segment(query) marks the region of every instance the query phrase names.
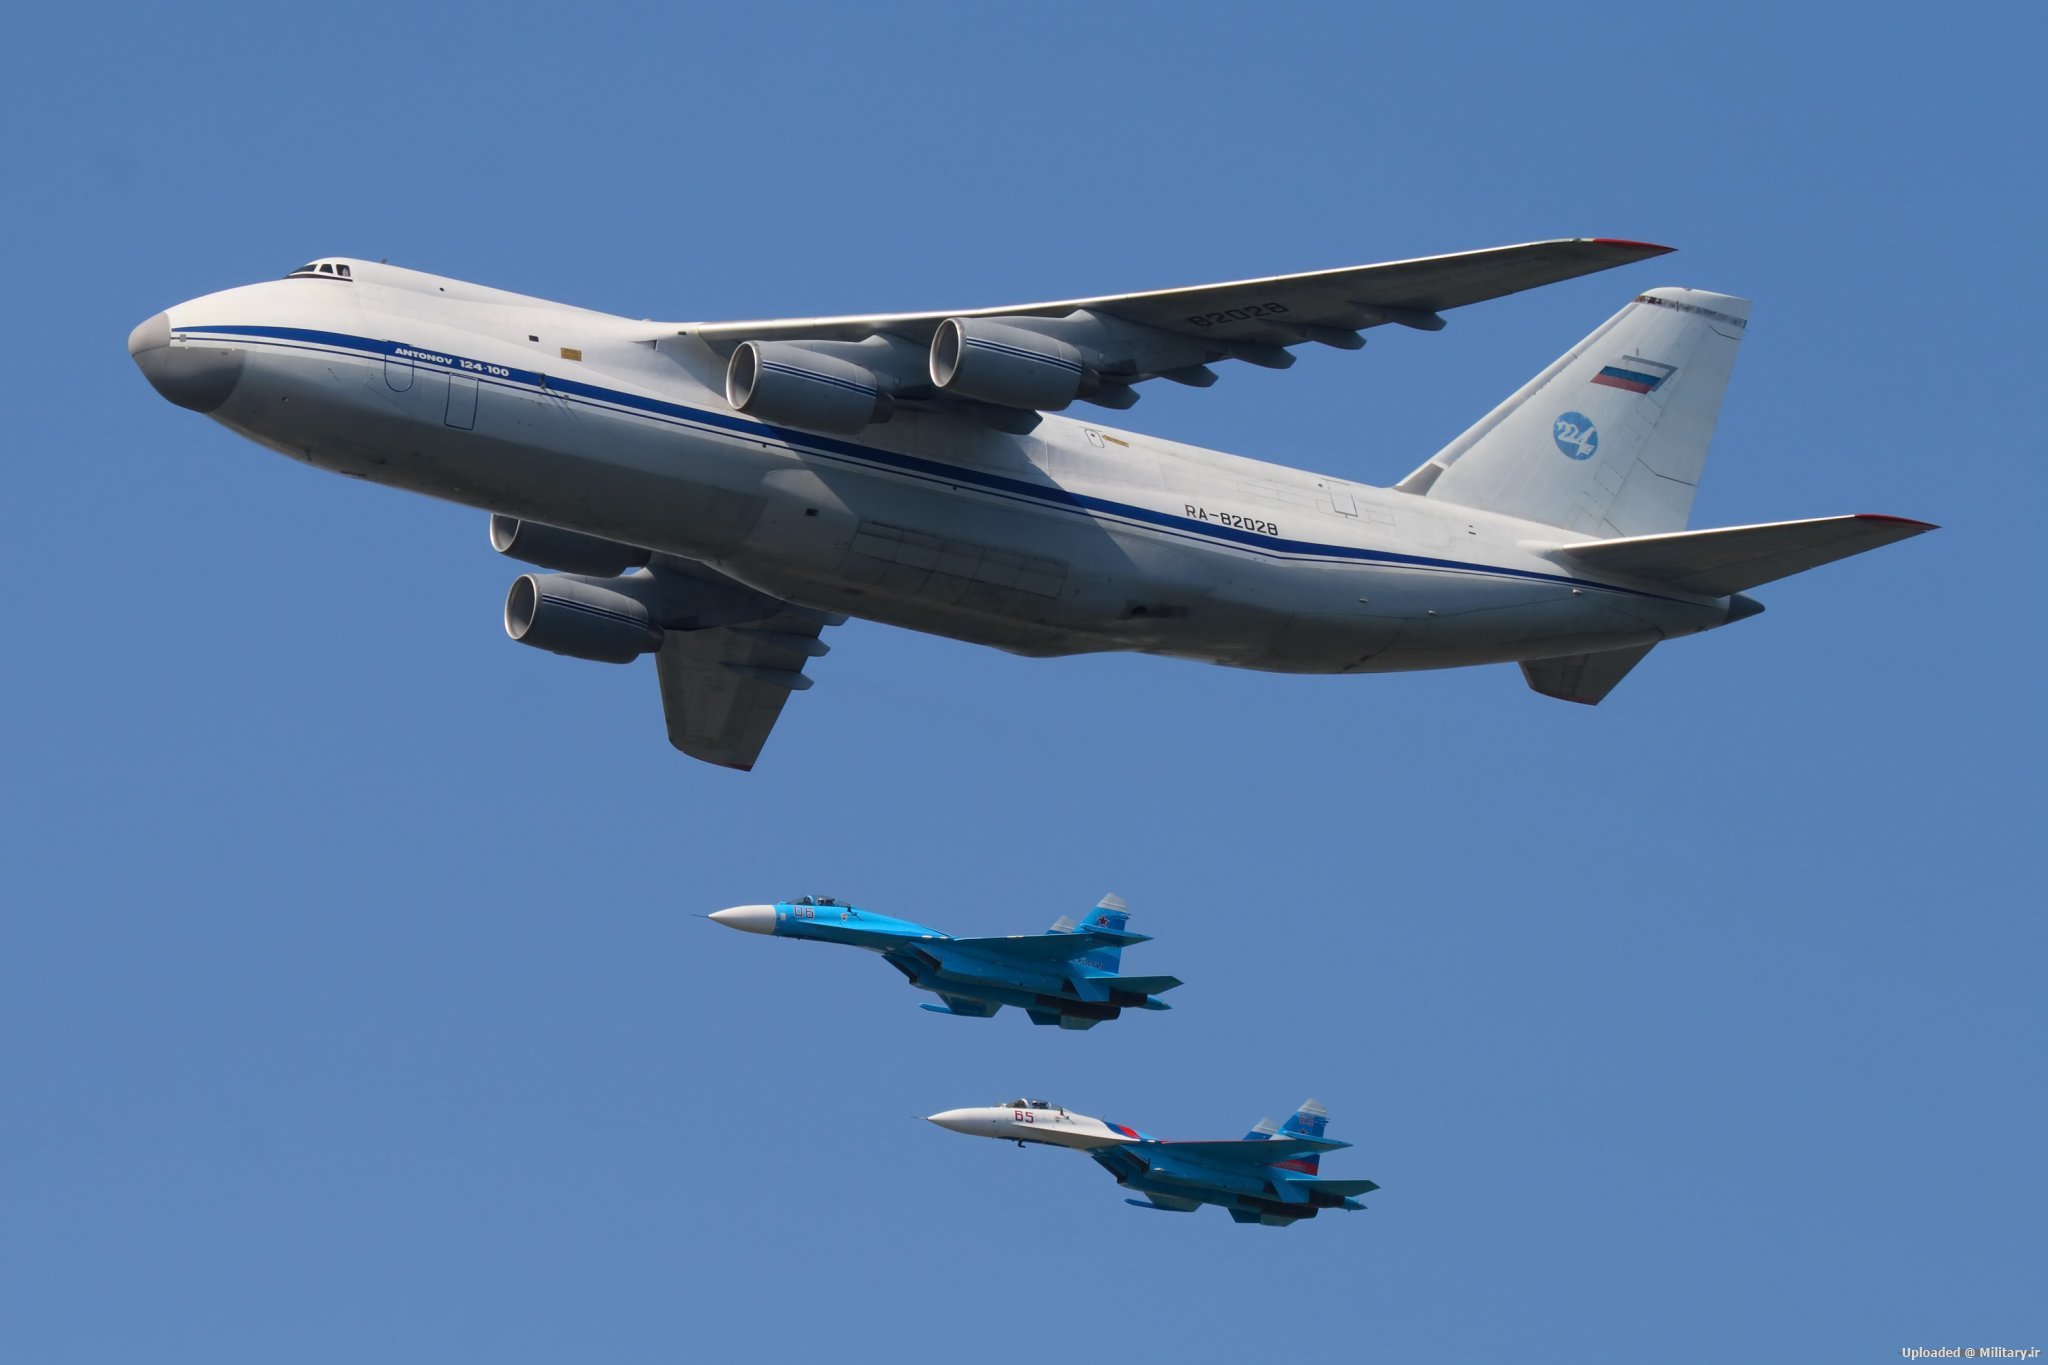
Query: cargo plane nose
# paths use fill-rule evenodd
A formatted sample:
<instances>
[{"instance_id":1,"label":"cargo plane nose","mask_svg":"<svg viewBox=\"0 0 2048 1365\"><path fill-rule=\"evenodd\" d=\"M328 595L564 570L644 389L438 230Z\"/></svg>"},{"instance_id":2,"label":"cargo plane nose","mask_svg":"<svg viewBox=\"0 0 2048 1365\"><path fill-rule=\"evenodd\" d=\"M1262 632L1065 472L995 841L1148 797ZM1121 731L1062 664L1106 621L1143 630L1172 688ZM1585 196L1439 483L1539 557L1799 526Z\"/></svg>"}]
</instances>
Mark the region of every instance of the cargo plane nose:
<instances>
[{"instance_id":1,"label":"cargo plane nose","mask_svg":"<svg viewBox=\"0 0 2048 1365\"><path fill-rule=\"evenodd\" d=\"M774 905L764 905L737 906L711 913L708 918L727 927L752 933L774 934L776 915Z\"/></svg>"},{"instance_id":2,"label":"cargo plane nose","mask_svg":"<svg viewBox=\"0 0 2048 1365\"><path fill-rule=\"evenodd\" d=\"M133 328L128 339L129 352L152 387L173 404L204 414L217 410L233 392L243 373L243 352L210 345L173 344L167 313L159 313Z\"/></svg>"}]
</instances>

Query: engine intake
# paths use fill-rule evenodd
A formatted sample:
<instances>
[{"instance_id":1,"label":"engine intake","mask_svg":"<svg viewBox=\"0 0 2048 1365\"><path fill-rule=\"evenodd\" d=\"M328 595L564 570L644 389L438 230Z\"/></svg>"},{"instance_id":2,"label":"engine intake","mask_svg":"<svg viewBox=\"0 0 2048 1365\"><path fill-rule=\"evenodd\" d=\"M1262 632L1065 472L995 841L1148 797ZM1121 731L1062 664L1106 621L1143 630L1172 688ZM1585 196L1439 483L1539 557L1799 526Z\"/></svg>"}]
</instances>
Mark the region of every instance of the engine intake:
<instances>
[{"instance_id":1,"label":"engine intake","mask_svg":"<svg viewBox=\"0 0 2048 1365\"><path fill-rule=\"evenodd\" d=\"M661 646L662 633L648 604L610 584L574 576L526 574L514 581L504 606L504 627L512 640L566 656L599 662L626 663Z\"/></svg>"},{"instance_id":2,"label":"engine intake","mask_svg":"<svg viewBox=\"0 0 2048 1365\"><path fill-rule=\"evenodd\" d=\"M541 567L572 573L612 577L647 565L652 557L648 550L581 533L493 513L489 527L490 544L497 552Z\"/></svg>"}]
</instances>

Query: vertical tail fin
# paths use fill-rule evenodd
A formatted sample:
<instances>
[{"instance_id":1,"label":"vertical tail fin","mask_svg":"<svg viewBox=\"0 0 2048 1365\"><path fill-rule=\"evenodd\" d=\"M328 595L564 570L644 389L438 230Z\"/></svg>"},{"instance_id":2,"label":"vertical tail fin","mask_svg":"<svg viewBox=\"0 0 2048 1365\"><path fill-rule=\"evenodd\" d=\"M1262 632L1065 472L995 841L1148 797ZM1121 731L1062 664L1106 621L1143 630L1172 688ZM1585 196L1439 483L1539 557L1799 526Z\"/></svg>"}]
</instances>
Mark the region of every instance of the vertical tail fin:
<instances>
[{"instance_id":1,"label":"vertical tail fin","mask_svg":"<svg viewBox=\"0 0 2048 1365\"><path fill-rule=\"evenodd\" d=\"M1279 1128L1278 1136L1301 1136L1319 1138L1324 1136L1328 1121L1327 1111L1317 1100L1310 1098ZM1281 1168L1313 1175L1319 1170L1320 1155L1312 1153L1278 1164Z\"/></svg>"},{"instance_id":2,"label":"vertical tail fin","mask_svg":"<svg viewBox=\"0 0 2048 1365\"><path fill-rule=\"evenodd\" d=\"M1749 310L1744 299L1680 288L1657 288L1640 296L1400 483L1399 490L1605 538L1645 535L1682 530L1686 523Z\"/></svg>"},{"instance_id":3,"label":"vertical tail fin","mask_svg":"<svg viewBox=\"0 0 2048 1365\"><path fill-rule=\"evenodd\" d=\"M1327 1111L1319 1101L1312 1098L1305 1101L1299 1109L1278 1130L1284 1135L1324 1138L1328 1120Z\"/></svg>"},{"instance_id":4,"label":"vertical tail fin","mask_svg":"<svg viewBox=\"0 0 2048 1365\"><path fill-rule=\"evenodd\" d=\"M1095 928L1123 931L1130 916L1125 902L1114 894L1107 894L1079 926L1071 917L1063 916L1052 925L1049 933L1066 933ZM1120 968L1120 947L1111 946L1098 949L1078 959L1081 964L1114 975Z\"/></svg>"}]
</instances>

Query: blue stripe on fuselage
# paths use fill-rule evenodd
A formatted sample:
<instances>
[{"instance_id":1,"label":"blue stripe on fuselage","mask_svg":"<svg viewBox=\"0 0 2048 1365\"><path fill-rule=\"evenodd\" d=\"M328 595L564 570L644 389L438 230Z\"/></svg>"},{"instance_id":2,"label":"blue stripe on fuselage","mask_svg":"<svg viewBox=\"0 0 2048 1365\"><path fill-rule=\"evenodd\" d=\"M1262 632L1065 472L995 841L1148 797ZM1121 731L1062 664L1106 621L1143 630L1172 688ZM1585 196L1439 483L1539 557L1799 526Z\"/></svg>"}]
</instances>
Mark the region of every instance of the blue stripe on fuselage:
<instances>
[{"instance_id":1,"label":"blue stripe on fuselage","mask_svg":"<svg viewBox=\"0 0 2048 1365\"><path fill-rule=\"evenodd\" d=\"M799 453L808 451L871 464L899 473L1083 513L1115 517L1184 537L1218 542L1267 557L1332 559L1557 584L1677 603L1683 599L1566 575L1347 546L1272 537L984 471L626 392L546 373L449 355L403 343L312 329L257 325L176 327L172 332L190 339L213 337L259 339L290 350L324 346L389 360L402 359L429 369L468 375L489 383L529 387L557 399L574 397L755 438L771 438Z\"/></svg>"}]
</instances>

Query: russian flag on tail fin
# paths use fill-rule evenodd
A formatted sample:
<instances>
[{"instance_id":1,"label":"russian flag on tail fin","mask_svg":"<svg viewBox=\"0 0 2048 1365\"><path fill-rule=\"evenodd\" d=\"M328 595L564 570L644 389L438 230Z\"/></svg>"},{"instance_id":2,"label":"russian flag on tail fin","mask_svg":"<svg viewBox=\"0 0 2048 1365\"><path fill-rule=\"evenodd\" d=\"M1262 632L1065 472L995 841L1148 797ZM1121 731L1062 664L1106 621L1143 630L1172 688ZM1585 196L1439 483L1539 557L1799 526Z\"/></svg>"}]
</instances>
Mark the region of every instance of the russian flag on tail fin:
<instances>
[{"instance_id":1,"label":"russian flag on tail fin","mask_svg":"<svg viewBox=\"0 0 2048 1365\"><path fill-rule=\"evenodd\" d=\"M1639 394L1647 394L1655 391L1677 371L1675 366L1632 355L1625 355L1617 362L1605 366L1590 380L1593 384L1616 388Z\"/></svg>"}]
</instances>

